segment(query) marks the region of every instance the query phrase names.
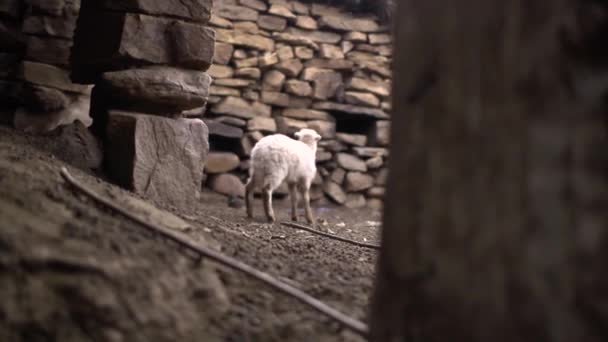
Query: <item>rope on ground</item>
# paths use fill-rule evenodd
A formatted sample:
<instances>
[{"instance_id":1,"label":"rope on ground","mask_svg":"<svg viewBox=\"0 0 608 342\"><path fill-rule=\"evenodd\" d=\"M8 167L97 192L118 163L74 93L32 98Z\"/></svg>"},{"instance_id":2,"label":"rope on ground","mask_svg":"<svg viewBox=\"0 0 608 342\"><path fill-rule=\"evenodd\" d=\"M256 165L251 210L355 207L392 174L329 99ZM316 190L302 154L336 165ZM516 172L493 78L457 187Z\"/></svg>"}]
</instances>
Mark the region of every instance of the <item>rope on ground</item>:
<instances>
[{"instance_id":1,"label":"rope on ground","mask_svg":"<svg viewBox=\"0 0 608 342\"><path fill-rule=\"evenodd\" d=\"M380 246L378 245L360 242L331 234L327 233L299 224L291 222L281 222L281 224L287 226L303 230L322 236L340 241L351 244L361 247L375 249L379 250Z\"/></svg>"},{"instance_id":2,"label":"rope on ground","mask_svg":"<svg viewBox=\"0 0 608 342\"><path fill-rule=\"evenodd\" d=\"M369 334L367 324L346 315L298 289L280 281L268 274L254 268L246 264L204 246L199 245L192 241L185 235L146 221L99 195L73 178L64 166L60 173L64 180L76 189L99 203L119 213L146 228L200 255L232 269L240 271L296 299L332 319L338 322L342 325L365 337Z\"/></svg>"}]
</instances>

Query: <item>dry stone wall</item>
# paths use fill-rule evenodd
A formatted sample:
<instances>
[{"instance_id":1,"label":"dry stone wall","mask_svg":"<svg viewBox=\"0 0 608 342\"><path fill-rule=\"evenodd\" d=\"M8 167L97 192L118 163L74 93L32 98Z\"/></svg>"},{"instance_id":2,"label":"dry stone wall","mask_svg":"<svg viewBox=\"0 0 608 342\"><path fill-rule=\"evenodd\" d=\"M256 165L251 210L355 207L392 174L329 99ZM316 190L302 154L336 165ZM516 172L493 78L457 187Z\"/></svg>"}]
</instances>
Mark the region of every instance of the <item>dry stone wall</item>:
<instances>
[{"instance_id":1,"label":"dry stone wall","mask_svg":"<svg viewBox=\"0 0 608 342\"><path fill-rule=\"evenodd\" d=\"M206 125L199 119L187 117L206 104L211 77L205 72L211 64L214 52L215 31L207 26L212 8L212 0L83 0L77 24L70 61L72 80L84 84L94 84L91 97L92 131L104 141L104 164L109 176L118 184L156 202L187 210L195 208L203 178L204 167L208 150L208 133Z\"/></svg>"},{"instance_id":2,"label":"dry stone wall","mask_svg":"<svg viewBox=\"0 0 608 342\"><path fill-rule=\"evenodd\" d=\"M58 126L80 120L86 125L90 125L89 109L91 86L74 84L69 77L69 60L73 37L80 6L80 0L3 0L0 5L0 123L12 125L19 129L34 132L50 131Z\"/></svg>"},{"instance_id":3,"label":"dry stone wall","mask_svg":"<svg viewBox=\"0 0 608 342\"><path fill-rule=\"evenodd\" d=\"M317 155L318 173L311 190L313 200L327 199L354 208L366 206L381 207L387 170L391 78L390 67L392 56L391 39L387 28L374 17L349 14L335 7L284 0L224 0L216 2L209 22L217 32L213 64L208 72L213 79L204 120L209 128L211 149L206 167L208 178L207 185L216 191L230 195L243 195L242 183L246 180L252 146L265 135L276 133L291 135L300 128L313 128L323 136ZM278 194L287 194L284 187Z\"/></svg>"}]
</instances>

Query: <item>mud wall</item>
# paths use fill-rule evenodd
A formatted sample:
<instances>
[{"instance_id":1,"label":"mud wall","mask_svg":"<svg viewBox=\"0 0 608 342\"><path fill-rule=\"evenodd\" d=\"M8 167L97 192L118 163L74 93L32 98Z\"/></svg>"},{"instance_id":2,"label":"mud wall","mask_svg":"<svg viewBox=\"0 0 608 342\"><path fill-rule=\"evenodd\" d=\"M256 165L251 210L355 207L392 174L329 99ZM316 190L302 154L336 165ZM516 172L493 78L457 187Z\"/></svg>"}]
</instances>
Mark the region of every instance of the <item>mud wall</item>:
<instances>
[{"instance_id":1,"label":"mud wall","mask_svg":"<svg viewBox=\"0 0 608 342\"><path fill-rule=\"evenodd\" d=\"M390 104L390 65L392 53L390 36L387 27L374 16L350 13L336 7L291 1L228 0L216 2L210 22L216 32L214 63L208 71L213 79L207 108L203 116L209 128L211 150L206 167L208 177L206 185L220 193L242 195L252 147L262 137L276 132L291 135L300 128L308 127L317 130L323 137L317 154L318 172L311 194L314 200L327 199L353 208L367 206L380 207L386 173L386 169ZM286 194L286 189L280 189L279 194Z\"/></svg>"}]
</instances>

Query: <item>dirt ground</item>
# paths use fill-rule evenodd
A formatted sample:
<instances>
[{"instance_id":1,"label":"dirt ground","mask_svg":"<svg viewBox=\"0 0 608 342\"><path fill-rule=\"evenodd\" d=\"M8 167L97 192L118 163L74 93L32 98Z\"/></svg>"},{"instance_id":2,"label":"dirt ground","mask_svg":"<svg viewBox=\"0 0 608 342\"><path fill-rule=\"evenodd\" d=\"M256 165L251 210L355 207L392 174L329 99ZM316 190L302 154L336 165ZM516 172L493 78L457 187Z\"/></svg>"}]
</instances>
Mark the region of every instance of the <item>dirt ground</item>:
<instances>
[{"instance_id":1,"label":"dirt ground","mask_svg":"<svg viewBox=\"0 0 608 342\"><path fill-rule=\"evenodd\" d=\"M56 136L31 137L0 126L0 341L363 341L359 337L304 305L247 276L203 260L199 262L188 253L128 220L94 203L70 189L59 177L60 167L66 165L73 175L96 191L121 203L133 195L105 182L74 157L77 153L66 154ZM191 224L184 232L193 239L220 249L224 253L279 278L351 316L365 321L376 258L375 251L343 243L277 224L264 224L261 202L256 199L256 220L245 219L245 209L230 208L225 197L204 191L197 215L183 215L178 211L172 210ZM312 204L319 220L318 229L363 242L377 243L380 213L366 209L350 210L333 206ZM288 199L274 202L278 221L288 219Z\"/></svg>"}]
</instances>

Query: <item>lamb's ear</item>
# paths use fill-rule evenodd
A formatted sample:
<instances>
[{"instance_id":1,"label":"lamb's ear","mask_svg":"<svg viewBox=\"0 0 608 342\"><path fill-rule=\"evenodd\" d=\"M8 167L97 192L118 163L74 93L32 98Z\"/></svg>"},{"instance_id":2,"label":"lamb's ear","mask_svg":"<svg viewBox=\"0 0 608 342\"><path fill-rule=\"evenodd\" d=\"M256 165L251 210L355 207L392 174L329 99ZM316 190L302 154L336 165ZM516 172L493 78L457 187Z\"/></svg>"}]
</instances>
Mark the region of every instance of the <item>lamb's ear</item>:
<instances>
[{"instance_id":1,"label":"lamb's ear","mask_svg":"<svg viewBox=\"0 0 608 342\"><path fill-rule=\"evenodd\" d=\"M320 135L316 135L314 138L316 142L317 140L317 142L321 140L322 137Z\"/></svg>"},{"instance_id":2,"label":"lamb's ear","mask_svg":"<svg viewBox=\"0 0 608 342\"><path fill-rule=\"evenodd\" d=\"M297 139L300 139L301 137L301 133L299 132L295 132L294 135Z\"/></svg>"}]
</instances>

